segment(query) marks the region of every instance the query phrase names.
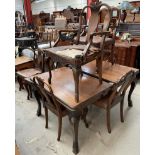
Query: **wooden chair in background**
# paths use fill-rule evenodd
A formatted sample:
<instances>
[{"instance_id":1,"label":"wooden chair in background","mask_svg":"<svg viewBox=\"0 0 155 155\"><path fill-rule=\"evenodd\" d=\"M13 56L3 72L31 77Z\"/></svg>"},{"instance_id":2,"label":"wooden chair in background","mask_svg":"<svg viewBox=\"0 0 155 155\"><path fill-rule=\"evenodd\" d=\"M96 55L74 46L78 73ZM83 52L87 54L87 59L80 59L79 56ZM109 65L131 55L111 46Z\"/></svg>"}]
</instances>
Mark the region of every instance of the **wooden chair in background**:
<instances>
[{"instance_id":1,"label":"wooden chair in background","mask_svg":"<svg viewBox=\"0 0 155 155\"><path fill-rule=\"evenodd\" d=\"M38 53L36 55L36 51L34 51L34 56L33 67L26 69L21 70L16 72L16 77L17 75L19 86L20 91L23 86L24 85L26 89L28 94L27 99L29 99L29 97L32 97L31 87L30 86L25 80L25 78L27 78L33 76L37 74L43 73L44 71L44 52L40 49L38 49Z\"/></svg>"}]
</instances>

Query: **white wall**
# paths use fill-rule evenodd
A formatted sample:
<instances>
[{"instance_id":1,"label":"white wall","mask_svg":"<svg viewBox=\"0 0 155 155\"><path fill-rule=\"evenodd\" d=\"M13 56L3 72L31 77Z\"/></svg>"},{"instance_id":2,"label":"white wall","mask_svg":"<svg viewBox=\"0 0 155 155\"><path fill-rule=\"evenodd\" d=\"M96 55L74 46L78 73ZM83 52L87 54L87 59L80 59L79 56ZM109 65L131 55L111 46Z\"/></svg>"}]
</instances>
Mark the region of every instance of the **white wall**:
<instances>
[{"instance_id":1,"label":"white wall","mask_svg":"<svg viewBox=\"0 0 155 155\"><path fill-rule=\"evenodd\" d=\"M111 6L118 6L119 4L120 3L124 1L130 1L128 2L133 1L138 1L136 0L99 0L110 5ZM139 1L140 1L141 0L139 0Z\"/></svg>"},{"instance_id":2,"label":"white wall","mask_svg":"<svg viewBox=\"0 0 155 155\"><path fill-rule=\"evenodd\" d=\"M15 11L19 11L23 13L24 13L23 8L23 1L25 0L15 0Z\"/></svg>"},{"instance_id":3,"label":"white wall","mask_svg":"<svg viewBox=\"0 0 155 155\"><path fill-rule=\"evenodd\" d=\"M46 1L38 3L33 3L31 4L32 10L32 14L38 14L42 11L46 12L47 13L52 13L54 11L58 11L62 10L68 6L70 5L71 7L76 8L81 8L87 4L87 0L46 0ZM15 10L17 10L23 12L23 3L24 2L21 2L25 0L15 0ZM118 6L118 3L122 2L124 0L100 0L103 2L108 4L112 6ZM127 0L130 1L136 1L134 0Z\"/></svg>"},{"instance_id":4,"label":"white wall","mask_svg":"<svg viewBox=\"0 0 155 155\"><path fill-rule=\"evenodd\" d=\"M48 0L38 3L32 3L32 12L33 14L37 14L41 12L39 11L43 11L47 13L52 13L54 11L60 11L66 8L68 7L66 6L70 6L69 5L74 8L81 8L86 5L87 1L88 0Z\"/></svg>"}]
</instances>

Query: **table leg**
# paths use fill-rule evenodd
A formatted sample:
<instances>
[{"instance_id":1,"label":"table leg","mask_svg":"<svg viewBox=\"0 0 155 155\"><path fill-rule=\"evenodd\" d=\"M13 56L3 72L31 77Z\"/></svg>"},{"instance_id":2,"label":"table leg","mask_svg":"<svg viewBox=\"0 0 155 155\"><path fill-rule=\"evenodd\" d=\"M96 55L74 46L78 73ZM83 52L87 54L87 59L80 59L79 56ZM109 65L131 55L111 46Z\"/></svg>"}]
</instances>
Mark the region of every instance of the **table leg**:
<instances>
[{"instance_id":1,"label":"table leg","mask_svg":"<svg viewBox=\"0 0 155 155\"><path fill-rule=\"evenodd\" d=\"M41 114L41 107L40 96L37 90L33 90L35 98L36 98L38 104L37 115L38 116L42 115Z\"/></svg>"},{"instance_id":2,"label":"table leg","mask_svg":"<svg viewBox=\"0 0 155 155\"><path fill-rule=\"evenodd\" d=\"M131 84L131 85L128 96L128 106L131 107L133 106L131 98L131 96L135 88L136 83L135 82L134 80Z\"/></svg>"},{"instance_id":3,"label":"table leg","mask_svg":"<svg viewBox=\"0 0 155 155\"><path fill-rule=\"evenodd\" d=\"M22 53L23 49L24 48L20 47L19 46L18 51L19 56L22 56Z\"/></svg>"},{"instance_id":4,"label":"table leg","mask_svg":"<svg viewBox=\"0 0 155 155\"><path fill-rule=\"evenodd\" d=\"M72 68L74 80L75 86L75 101L78 102L79 102L79 78L81 71L81 69L77 68Z\"/></svg>"},{"instance_id":5,"label":"table leg","mask_svg":"<svg viewBox=\"0 0 155 155\"><path fill-rule=\"evenodd\" d=\"M81 113L79 111L75 111L75 112L71 114L71 116L73 123L73 152L74 154L78 154L79 152L78 137L78 129Z\"/></svg>"}]
</instances>

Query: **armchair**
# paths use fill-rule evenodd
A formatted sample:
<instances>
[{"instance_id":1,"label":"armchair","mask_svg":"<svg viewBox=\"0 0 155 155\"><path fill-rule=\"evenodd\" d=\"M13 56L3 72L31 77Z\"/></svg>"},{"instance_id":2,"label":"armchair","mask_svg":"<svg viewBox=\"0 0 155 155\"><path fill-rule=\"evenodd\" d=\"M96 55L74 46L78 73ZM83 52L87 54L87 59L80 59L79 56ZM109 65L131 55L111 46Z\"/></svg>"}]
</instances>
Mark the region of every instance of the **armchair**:
<instances>
[{"instance_id":1,"label":"armchair","mask_svg":"<svg viewBox=\"0 0 155 155\"><path fill-rule=\"evenodd\" d=\"M100 16L101 23L98 23L98 29L97 29L99 32L110 31L110 35L105 39L104 51L103 59L105 60L110 59L111 62L114 63L114 48L115 42L116 30L119 24L120 20L120 11L119 9L115 7L111 7L111 17L108 13L107 15L107 8L101 8L99 12ZM81 27L83 30L81 34L79 32L77 39L76 37L76 42L82 44L86 44L87 42L87 31L89 31L89 26L85 26L87 25ZM101 39L102 37L98 35L96 35L93 39L93 45L97 47L100 46ZM110 19L110 23L109 21ZM91 21L91 18L90 19Z\"/></svg>"},{"instance_id":2,"label":"armchair","mask_svg":"<svg viewBox=\"0 0 155 155\"><path fill-rule=\"evenodd\" d=\"M53 65L56 62L60 63L63 65L68 65L72 68L75 84L75 98L76 102L79 102L79 77L82 72L81 71L81 66L91 61L96 60L97 67L99 76L99 82L101 85L102 81L102 65L103 49L105 41L106 36L110 34L108 31L99 32L95 32L97 28L98 25L99 13L100 8L103 6L107 8L107 15L109 18L109 22L106 24L108 28L108 26L110 22L111 16L111 8L106 4L100 2L96 3L93 3L89 6L85 6L83 10L88 7L91 9L91 16L90 18L88 31L86 39L87 40L87 44L86 45L82 45L77 41L75 46L75 44L71 46L61 46L48 49L44 49L44 50L48 57L48 61L47 62L49 70L49 78L48 82L51 83L51 77L52 79L50 63L51 61ZM98 47L94 47L93 44L93 38L98 35L102 36ZM79 29L78 34L80 34L80 30Z\"/></svg>"}]
</instances>

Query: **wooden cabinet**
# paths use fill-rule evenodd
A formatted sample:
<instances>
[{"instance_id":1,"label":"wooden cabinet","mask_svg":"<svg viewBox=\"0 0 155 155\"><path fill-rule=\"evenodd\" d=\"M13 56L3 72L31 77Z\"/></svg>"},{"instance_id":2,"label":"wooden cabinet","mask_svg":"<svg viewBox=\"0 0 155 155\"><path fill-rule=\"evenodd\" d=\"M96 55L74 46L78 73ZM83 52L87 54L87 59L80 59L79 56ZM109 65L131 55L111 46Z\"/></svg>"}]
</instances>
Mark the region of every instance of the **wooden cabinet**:
<instances>
[{"instance_id":1,"label":"wooden cabinet","mask_svg":"<svg viewBox=\"0 0 155 155\"><path fill-rule=\"evenodd\" d=\"M139 40L131 41L131 43L129 43L126 41L122 42L124 41L116 40L115 46L116 62L117 63L121 65L125 65L126 66L139 68L139 65L138 65L140 57L139 59L139 53L138 53L140 49L139 46L140 48L140 42Z\"/></svg>"}]
</instances>

